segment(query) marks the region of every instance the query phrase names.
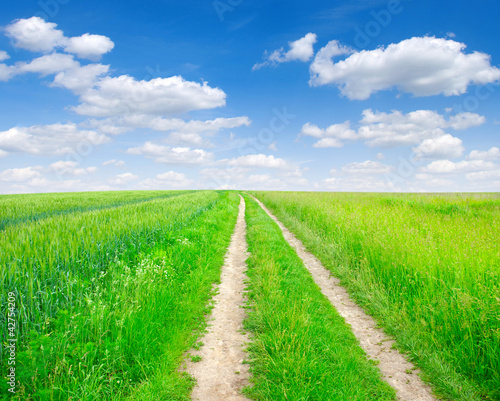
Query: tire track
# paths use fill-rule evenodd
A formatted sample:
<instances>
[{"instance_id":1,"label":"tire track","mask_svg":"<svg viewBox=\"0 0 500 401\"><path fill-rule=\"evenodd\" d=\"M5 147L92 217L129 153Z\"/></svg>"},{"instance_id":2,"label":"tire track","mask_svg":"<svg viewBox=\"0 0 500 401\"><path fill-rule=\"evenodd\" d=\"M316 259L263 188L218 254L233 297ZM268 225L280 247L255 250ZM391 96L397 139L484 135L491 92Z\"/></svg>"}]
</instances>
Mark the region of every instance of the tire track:
<instances>
[{"instance_id":1,"label":"tire track","mask_svg":"<svg viewBox=\"0 0 500 401\"><path fill-rule=\"evenodd\" d=\"M323 294L329 300L339 313L351 327L361 346L370 358L379 361L378 367L381 371L385 381L395 389L399 400L412 401L431 401L435 399L429 386L424 383L418 375L419 371L397 350L392 348L394 341L385 335L382 330L376 328L376 322L351 300L346 290L340 284L339 280L331 275L330 271L326 269L316 257L307 251L303 244L257 199L252 196L269 216L278 224L286 240L296 251Z\"/></svg>"},{"instance_id":2,"label":"tire track","mask_svg":"<svg viewBox=\"0 0 500 401\"><path fill-rule=\"evenodd\" d=\"M249 384L249 364L242 364L246 356L244 349L245 345L248 341L248 336L242 333L243 321L246 316L245 309L241 308L246 304L244 281L248 278L245 273L247 253L245 213L245 202L241 196L237 221L226 256L225 264L222 268L221 281L218 294L212 299L215 303L210 320L211 325L206 335L201 340L204 344L200 351L191 350L190 354L196 357L201 357L201 362L186 361L186 371L196 379L197 383L192 392L192 399L203 401L218 401L222 400L235 401L249 400L241 394L241 389Z\"/></svg>"}]
</instances>

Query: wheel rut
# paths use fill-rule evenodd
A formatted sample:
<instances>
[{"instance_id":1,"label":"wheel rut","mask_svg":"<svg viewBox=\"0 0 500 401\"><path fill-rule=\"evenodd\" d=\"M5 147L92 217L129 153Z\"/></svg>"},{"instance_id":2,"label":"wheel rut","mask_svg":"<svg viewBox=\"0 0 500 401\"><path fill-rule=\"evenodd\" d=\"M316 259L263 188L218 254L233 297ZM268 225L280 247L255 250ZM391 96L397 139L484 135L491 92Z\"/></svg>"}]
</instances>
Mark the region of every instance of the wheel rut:
<instances>
[{"instance_id":1,"label":"wheel rut","mask_svg":"<svg viewBox=\"0 0 500 401\"><path fill-rule=\"evenodd\" d=\"M196 384L191 395L193 400L206 401L218 401L222 400L235 401L249 400L240 391L249 384L249 365L243 363L246 356L245 349L245 344L249 341L247 335L242 333L243 324L246 314L243 307L246 303L245 291L247 248L246 238L245 203L241 195L237 221L226 256L221 275L221 282L218 288L218 294L214 296L213 300L215 304L210 317L208 333L200 340L205 344L198 350L189 351L195 360L201 358L200 362L194 362L192 358L186 362L186 371L196 379Z\"/></svg>"},{"instance_id":2,"label":"wheel rut","mask_svg":"<svg viewBox=\"0 0 500 401\"><path fill-rule=\"evenodd\" d=\"M306 250L304 246L259 200L252 196L269 216L279 225L287 242L294 248L323 294L332 304L349 325L368 357L379 362L378 367L382 373L384 380L395 389L399 400L412 401L431 401L435 399L429 386L422 381L419 376L419 370L397 350L393 348L394 341L387 336L382 330L378 329L376 323L371 316L367 315L358 305L351 300L346 290L340 285L340 281L331 275L330 271L326 269L316 257Z\"/></svg>"}]
</instances>

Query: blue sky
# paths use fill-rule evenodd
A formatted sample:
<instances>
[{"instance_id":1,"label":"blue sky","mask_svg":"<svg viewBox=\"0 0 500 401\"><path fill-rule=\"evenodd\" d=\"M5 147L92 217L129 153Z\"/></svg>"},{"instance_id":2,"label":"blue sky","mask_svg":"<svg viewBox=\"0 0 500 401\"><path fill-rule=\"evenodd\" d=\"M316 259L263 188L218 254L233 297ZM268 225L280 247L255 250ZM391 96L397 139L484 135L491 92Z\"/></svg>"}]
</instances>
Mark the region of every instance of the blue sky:
<instances>
[{"instance_id":1,"label":"blue sky","mask_svg":"<svg viewBox=\"0 0 500 401\"><path fill-rule=\"evenodd\" d=\"M480 2L411 0L331 1L259 1L237 0L195 1L112 1L43 0L4 3L0 12L0 193L49 192L98 190L199 188L340 191L498 191L500 187L500 91L499 2L490 0Z\"/></svg>"}]
</instances>

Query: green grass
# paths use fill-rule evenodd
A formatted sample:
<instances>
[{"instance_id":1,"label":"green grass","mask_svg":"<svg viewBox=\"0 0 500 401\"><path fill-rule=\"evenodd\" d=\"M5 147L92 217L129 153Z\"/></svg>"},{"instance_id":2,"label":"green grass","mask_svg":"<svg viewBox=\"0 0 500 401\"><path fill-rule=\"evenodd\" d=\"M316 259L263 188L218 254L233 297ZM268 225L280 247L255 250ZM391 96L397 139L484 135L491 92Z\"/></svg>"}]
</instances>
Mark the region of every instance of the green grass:
<instances>
[{"instance_id":1,"label":"green grass","mask_svg":"<svg viewBox=\"0 0 500 401\"><path fill-rule=\"evenodd\" d=\"M17 319L20 324L16 374L21 386L15 398L25 400L105 400L118 399L145 400L154 399L187 400L193 383L187 375L177 372L184 353L192 347L203 330L213 283L219 281L220 271L238 211L238 197L235 193L206 191L113 208L52 217L22 226L21 231L9 227L0 239L2 249L1 262L5 267L1 277L2 287L17 294ZM5 343L6 329L2 321L2 343ZM0 384L5 395L5 380ZM5 359L1 367L5 371Z\"/></svg>"},{"instance_id":2,"label":"green grass","mask_svg":"<svg viewBox=\"0 0 500 401\"><path fill-rule=\"evenodd\" d=\"M319 289L295 252L287 243L278 227L251 198L245 195L246 205L247 238L250 256L248 260L249 292L250 305L248 317L245 322L246 329L250 331L252 340L249 351L253 385L246 391L254 400L395 400L394 390L381 380L381 374L367 358L351 331Z\"/></svg>"},{"instance_id":3,"label":"green grass","mask_svg":"<svg viewBox=\"0 0 500 401\"><path fill-rule=\"evenodd\" d=\"M167 197L189 192L190 191L114 191L110 192L59 193L37 194L7 195L0 195L0 230L3 230L10 226L30 222L57 215L115 207L142 202L158 198Z\"/></svg>"},{"instance_id":4,"label":"green grass","mask_svg":"<svg viewBox=\"0 0 500 401\"><path fill-rule=\"evenodd\" d=\"M424 374L441 394L450 399L465 400L500 399L500 247L500 197L494 194L421 195L399 194L298 193L256 192L255 194L342 282L361 305L374 315L387 332L395 336L399 347L423 369Z\"/></svg>"}]
</instances>

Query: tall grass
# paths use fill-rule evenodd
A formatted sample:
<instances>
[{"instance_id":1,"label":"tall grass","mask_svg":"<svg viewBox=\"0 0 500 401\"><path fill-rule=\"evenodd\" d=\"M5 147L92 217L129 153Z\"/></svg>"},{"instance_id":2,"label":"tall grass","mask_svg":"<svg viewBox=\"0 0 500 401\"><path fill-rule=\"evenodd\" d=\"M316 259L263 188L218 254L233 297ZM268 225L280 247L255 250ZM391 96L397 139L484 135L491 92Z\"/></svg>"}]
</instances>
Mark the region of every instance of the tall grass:
<instances>
[{"instance_id":1,"label":"tall grass","mask_svg":"<svg viewBox=\"0 0 500 401\"><path fill-rule=\"evenodd\" d=\"M382 381L380 373L367 358L348 326L320 291L298 256L284 238L280 229L255 201L246 195L247 209L246 217L249 252L248 266L250 307L246 328L252 332L252 342L249 348L253 386L247 391L255 400L395 400L395 391Z\"/></svg>"},{"instance_id":2,"label":"tall grass","mask_svg":"<svg viewBox=\"0 0 500 401\"><path fill-rule=\"evenodd\" d=\"M409 353L440 392L454 399L500 399L500 221L500 200L498 195L398 195L376 194L288 193L259 192L254 194L268 206L347 287L354 296L375 316L388 332L395 336L400 347Z\"/></svg>"},{"instance_id":3,"label":"tall grass","mask_svg":"<svg viewBox=\"0 0 500 401\"><path fill-rule=\"evenodd\" d=\"M187 193L189 191L113 191L109 192L94 192L72 193L6 195L0 195L0 230L4 230L6 227L26 222L30 222L57 215L115 207L147 201L157 198L173 196L183 193Z\"/></svg>"},{"instance_id":4,"label":"tall grass","mask_svg":"<svg viewBox=\"0 0 500 401\"><path fill-rule=\"evenodd\" d=\"M190 348L203 327L213 283L217 281L236 218L238 201L236 194L209 192L189 194L122 207L48 218L22 227L21 232L8 228L1 239L2 263L7 266L1 276L3 288L17 292L18 320L20 324L17 375L21 387L15 397L22 400L115 399L187 399L192 382L188 376L177 372L183 353Z\"/></svg>"}]
</instances>

